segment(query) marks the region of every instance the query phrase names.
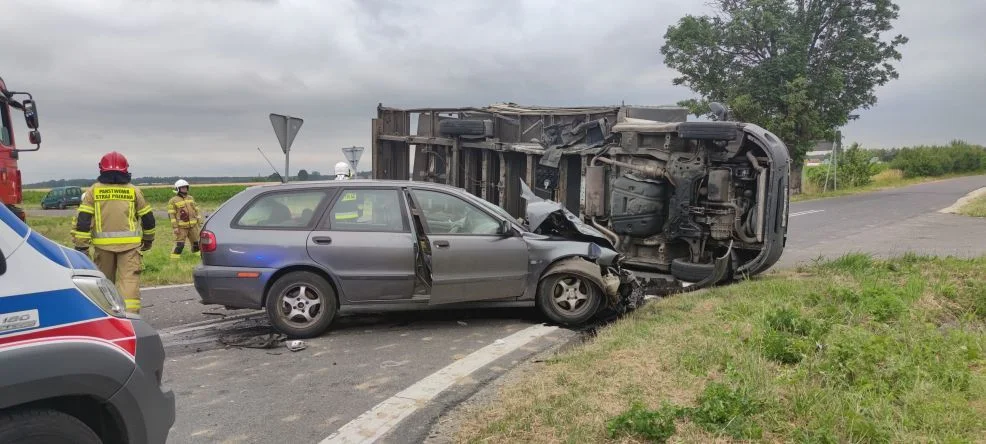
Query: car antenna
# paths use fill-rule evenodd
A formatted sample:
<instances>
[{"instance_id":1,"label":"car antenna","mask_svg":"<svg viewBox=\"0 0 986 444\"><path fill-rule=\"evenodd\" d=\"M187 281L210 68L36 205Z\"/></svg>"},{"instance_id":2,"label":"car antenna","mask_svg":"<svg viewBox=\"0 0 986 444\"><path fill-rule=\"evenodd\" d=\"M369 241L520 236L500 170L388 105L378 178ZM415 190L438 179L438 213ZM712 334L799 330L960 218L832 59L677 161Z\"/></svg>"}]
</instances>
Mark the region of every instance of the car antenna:
<instances>
[{"instance_id":1,"label":"car antenna","mask_svg":"<svg viewBox=\"0 0 986 444\"><path fill-rule=\"evenodd\" d=\"M279 173L263 152L260 147L257 147L257 149L271 167L274 172L278 177L280 179L281 183L285 183L284 177Z\"/></svg>"}]
</instances>

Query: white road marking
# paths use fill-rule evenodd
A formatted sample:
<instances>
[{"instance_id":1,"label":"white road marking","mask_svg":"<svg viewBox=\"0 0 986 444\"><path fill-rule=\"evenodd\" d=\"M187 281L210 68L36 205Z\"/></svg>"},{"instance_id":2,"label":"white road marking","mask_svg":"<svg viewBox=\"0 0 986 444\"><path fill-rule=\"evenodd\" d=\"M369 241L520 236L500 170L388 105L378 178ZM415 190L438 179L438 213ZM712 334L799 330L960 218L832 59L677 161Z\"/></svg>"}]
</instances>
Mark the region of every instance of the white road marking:
<instances>
[{"instance_id":1,"label":"white road marking","mask_svg":"<svg viewBox=\"0 0 986 444\"><path fill-rule=\"evenodd\" d=\"M805 210L807 211L802 211L789 214L789 217L795 217L799 216L823 212L826 210Z\"/></svg>"},{"instance_id":2,"label":"white road marking","mask_svg":"<svg viewBox=\"0 0 986 444\"><path fill-rule=\"evenodd\" d=\"M170 289L175 288L190 287L194 284L176 284L174 285L155 286L151 287L143 287L139 289L142 291L155 290Z\"/></svg>"},{"instance_id":3,"label":"white road marking","mask_svg":"<svg viewBox=\"0 0 986 444\"><path fill-rule=\"evenodd\" d=\"M382 438L402 421L462 378L538 338L555 331L559 328L542 324L531 326L484 347L432 374L386 400L343 426L319 444L346 443L365 443L377 441Z\"/></svg>"}]
</instances>

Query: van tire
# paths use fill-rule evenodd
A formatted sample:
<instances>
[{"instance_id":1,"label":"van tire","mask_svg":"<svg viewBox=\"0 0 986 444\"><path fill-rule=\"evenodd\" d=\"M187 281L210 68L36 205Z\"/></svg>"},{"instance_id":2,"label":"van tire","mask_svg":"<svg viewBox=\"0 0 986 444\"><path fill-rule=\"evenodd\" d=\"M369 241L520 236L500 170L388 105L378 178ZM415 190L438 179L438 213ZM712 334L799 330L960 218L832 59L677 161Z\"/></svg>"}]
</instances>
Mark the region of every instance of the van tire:
<instances>
[{"instance_id":1,"label":"van tire","mask_svg":"<svg viewBox=\"0 0 986 444\"><path fill-rule=\"evenodd\" d=\"M70 415L59 411L46 409L29 409L0 414L0 443L11 444L102 444L102 441L93 430L80 420Z\"/></svg>"}]
</instances>

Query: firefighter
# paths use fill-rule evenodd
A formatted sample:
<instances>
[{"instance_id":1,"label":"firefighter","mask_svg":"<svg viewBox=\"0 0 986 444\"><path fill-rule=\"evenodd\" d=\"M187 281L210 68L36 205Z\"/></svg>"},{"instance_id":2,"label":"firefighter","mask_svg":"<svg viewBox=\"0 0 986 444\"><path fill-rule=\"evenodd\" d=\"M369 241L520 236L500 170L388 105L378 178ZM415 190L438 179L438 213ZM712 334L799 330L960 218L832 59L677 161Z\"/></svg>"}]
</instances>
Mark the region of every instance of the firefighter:
<instances>
[{"instance_id":1,"label":"firefighter","mask_svg":"<svg viewBox=\"0 0 986 444\"><path fill-rule=\"evenodd\" d=\"M351 179L352 176L350 168L346 162L338 162L335 166L335 173L336 175L335 180L346 180Z\"/></svg>"},{"instance_id":2,"label":"firefighter","mask_svg":"<svg viewBox=\"0 0 986 444\"><path fill-rule=\"evenodd\" d=\"M143 252L151 249L155 234L155 220L150 206L139 189L131 184L131 176L127 159L121 154L114 151L103 156L99 163L100 174L97 182L87 189L78 209L74 231L75 249L88 253L89 246L93 247L92 259L97 266L116 286L125 299L126 311L138 314L141 308L139 286Z\"/></svg>"},{"instance_id":3,"label":"firefighter","mask_svg":"<svg viewBox=\"0 0 986 444\"><path fill-rule=\"evenodd\" d=\"M189 183L182 178L174 183L176 195L168 201L168 209L169 217L176 241L174 249L170 257L174 259L180 258L185 245L186 238L192 245L192 255L199 255L199 238L202 222L199 209L193 198L189 194Z\"/></svg>"}]
</instances>

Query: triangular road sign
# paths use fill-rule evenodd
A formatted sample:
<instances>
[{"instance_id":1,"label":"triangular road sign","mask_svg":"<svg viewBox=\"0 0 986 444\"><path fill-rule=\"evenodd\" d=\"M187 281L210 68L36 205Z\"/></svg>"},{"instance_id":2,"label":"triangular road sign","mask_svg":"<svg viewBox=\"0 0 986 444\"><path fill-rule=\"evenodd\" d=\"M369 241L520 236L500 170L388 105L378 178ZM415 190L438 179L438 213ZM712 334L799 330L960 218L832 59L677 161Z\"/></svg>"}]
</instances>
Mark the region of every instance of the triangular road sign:
<instances>
[{"instance_id":1,"label":"triangular road sign","mask_svg":"<svg viewBox=\"0 0 986 444\"><path fill-rule=\"evenodd\" d=\"M303 123L303 119L271 113L270 118L275 133L281 146L282 150L285 154L289 151L292 144Z\"/></svg>"},{"instance_id":2,"label":"triangular road sign","mask_svg":"<svg viewBox=\"0 0 986 444\"><path fill-rule=\"evenodd\" d=\"M351 147L341 148L346 158L352 169L354 174L357 172L357 165L360 158L364 150L364 147L358 147L355 146Z\"/></svg>"}]
</instances>

